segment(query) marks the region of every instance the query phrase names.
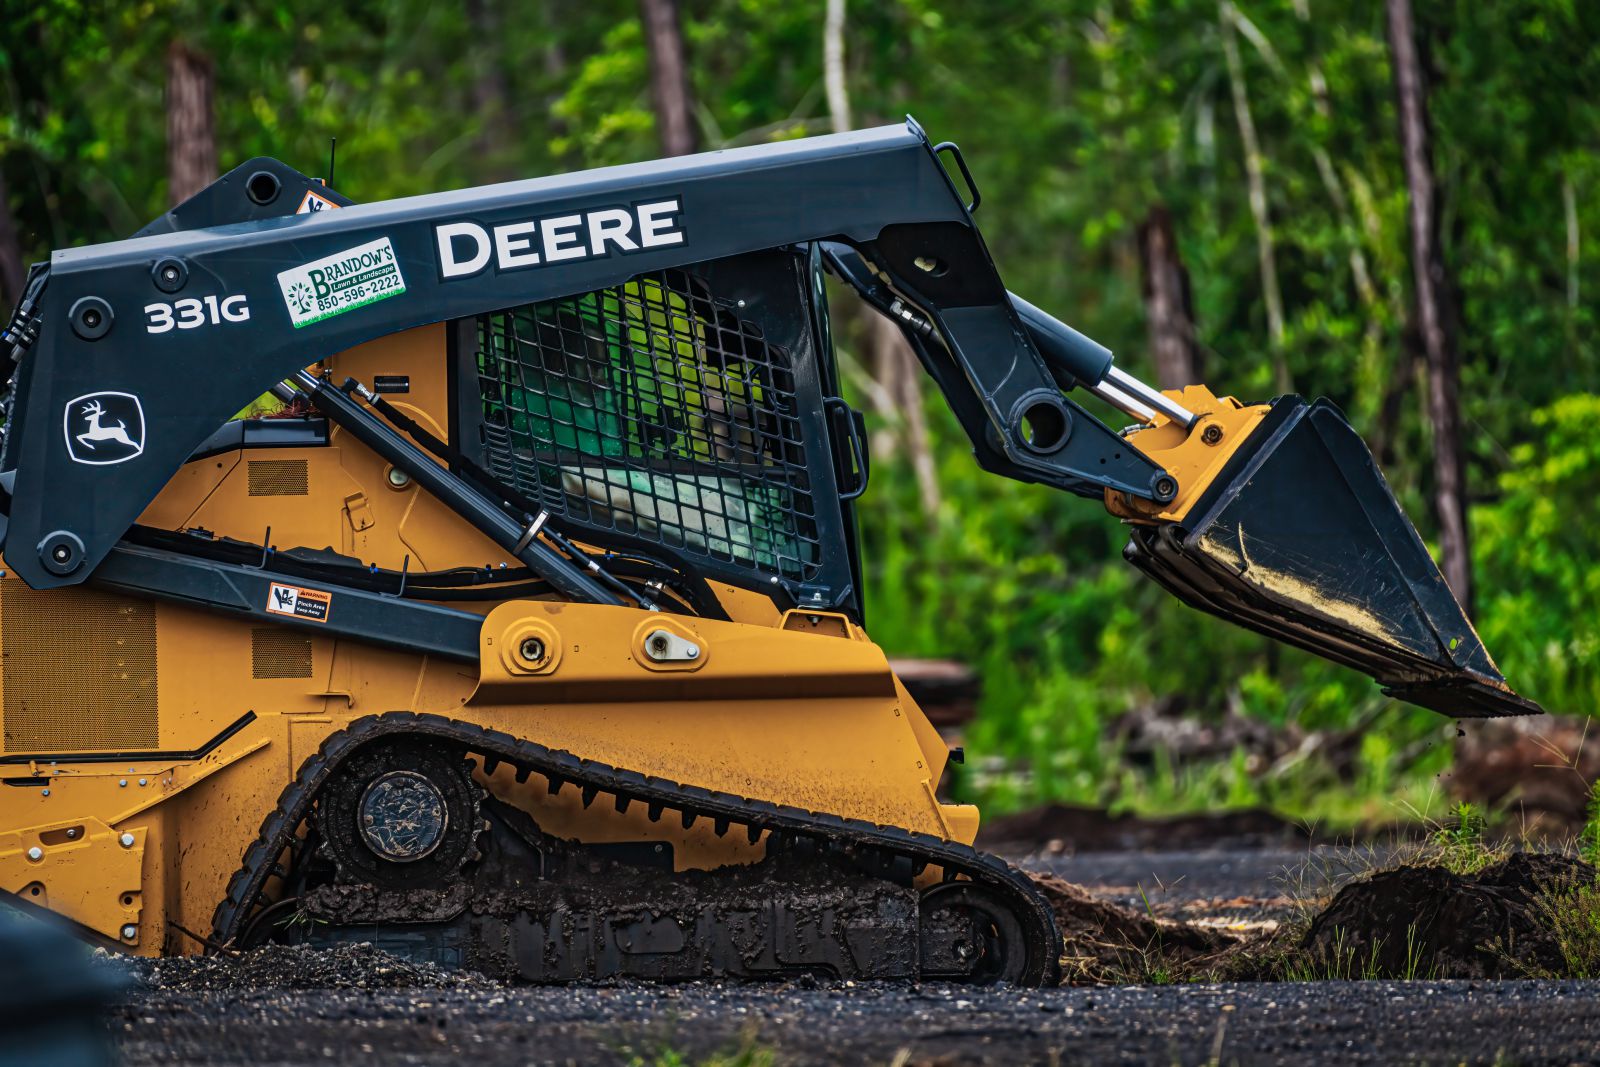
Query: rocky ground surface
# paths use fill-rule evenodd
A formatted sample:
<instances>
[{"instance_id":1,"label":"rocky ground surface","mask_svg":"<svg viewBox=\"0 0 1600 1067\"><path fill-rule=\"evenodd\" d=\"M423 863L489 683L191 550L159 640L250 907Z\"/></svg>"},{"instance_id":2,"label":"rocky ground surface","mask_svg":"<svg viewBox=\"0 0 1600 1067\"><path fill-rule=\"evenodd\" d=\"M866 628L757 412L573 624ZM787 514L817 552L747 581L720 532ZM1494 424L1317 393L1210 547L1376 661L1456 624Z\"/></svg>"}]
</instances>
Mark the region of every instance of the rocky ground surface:
<instances>
[{"instance_id":1,"label":"rocky ground surface","mask_svg":"<svg viewBox=\"0 0 1600 1067\"><path fill-rule=\"evenodd\" d=\"M118 1011L112 1020L126 1064L471 1064L475 1067L692 1063L750 1048L770 1049L775 1063L906 1065L1104 1063L1197 1064L1563 1064L1595 1062L1600 1031L1600 982L1362 982L1089 988L1032 991L934 986L756 986L707 983L665 987L541 989L152 992Z\"/></svg>"},{"instance_id":2,"label":"rocky ground surface","mask_svg":"<svg viewBox=\"0 0 1600 1067\"><path fill-rule=\"evenodd\" d=\"M277 947L239 961L172 961L126 965L142 983L111 1015L111 1027L126 1064L311 1064L338 1061L393 1064L692 1064L754 1048L777 1064L1259 1063L1582 1063L1600 1057L1600 981L1409 981L1132 985L1033 990L797 983L766 985L709 982L660 987L629 984L563 989L520 988L391 958L364 946L327 951ZM1169 852L1032 852L1021 862L1050 879L1060 911L1083 940L1104 939L1176 919L1198 925L1184 951L1192 957L1211 951L1211 938L1258 937L1296 916L1296 899L1330 890L1351 871L1368 869L1380 852L1252 841L1249 847L1190 848Z\"/></svg>"}]
</instances>

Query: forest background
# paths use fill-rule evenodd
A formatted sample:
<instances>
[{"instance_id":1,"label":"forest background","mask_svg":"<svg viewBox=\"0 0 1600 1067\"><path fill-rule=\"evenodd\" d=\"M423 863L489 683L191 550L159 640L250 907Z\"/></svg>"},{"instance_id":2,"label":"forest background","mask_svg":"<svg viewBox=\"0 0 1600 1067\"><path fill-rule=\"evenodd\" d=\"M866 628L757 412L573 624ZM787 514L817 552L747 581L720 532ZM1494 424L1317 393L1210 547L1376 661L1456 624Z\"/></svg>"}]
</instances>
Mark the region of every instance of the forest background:
<instances>
[{"instance_id":1,"label":"forest background","mask_svg":"<svg viewBox=\"0 0 1600 1067\"><path fill-rule=\"evenodd\" d=\"M1169 386L1196 379L1249 400L1294 391L1333 398L1363 434L1514 685L1558 713L1589 716L1600 691L1600 334L1594 309L1600 266L1600 6L1575 0L851 0L355 0L351 2L0 0L0 301L14 303L25 265L52 250L124 237L237 162L262 154L323 174L330 138L339 138L337 187L358 202L897 121L910 111L937 139L958 139L985 194L979 220L1008 285L1115 350L1120 364ZM892 654L959 658L983 676L982 713L965 740L973 760L957 789L998 809L1051 800L1153 810L1255 805L1336 823L1436 814L1455 748L1456 724L1385 700L1368 680L1191 612L1120 561L1124 532L1092 503L980 474L958 427L890 330L841 302L834 313L852 402L871 413L875 481L862 510L870 630ZM1137 744L1156 736L1209 738L1207 745Z\"/></svg>"}]
</instances>

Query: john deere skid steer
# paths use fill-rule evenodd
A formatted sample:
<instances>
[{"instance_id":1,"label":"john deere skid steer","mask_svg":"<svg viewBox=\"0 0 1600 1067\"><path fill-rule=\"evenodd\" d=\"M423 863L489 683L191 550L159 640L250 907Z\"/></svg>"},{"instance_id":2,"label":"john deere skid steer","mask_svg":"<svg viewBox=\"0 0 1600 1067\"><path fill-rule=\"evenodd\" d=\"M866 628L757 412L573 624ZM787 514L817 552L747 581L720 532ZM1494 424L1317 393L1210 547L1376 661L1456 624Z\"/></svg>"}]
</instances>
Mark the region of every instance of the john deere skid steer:
<instances>
[{"instance_id":1,"label":"john deere skid steer","mask_svg":"<svg viewBox=\"0 0 1600 1067\"><path fill-rule=\"evenodd\" d=\"M268 158L250 161L126 241L57 252L34 270L10 325L0 477L4 575L0 579L0 891L66 918L85 939L145 955L289 942L371 941L396 952L532 981L716 975L1051 981L1061 945L1048 906L1022 874L972 847L979 812L937 797L949 753L864 630L853 505L869 481L863 421L839 395L823 283L830 274L899 326L990 472L1096 499L1128 524L1130 562L1191 605L1364 672L1394 696L1457 717L1535 712L1499 675L1355 432L1328 401L1244 404L1198 386L1161 393L1114 366L1110 352L1007 291L972 220L980 197L959 151L909 125L365 205ZM1114 431L1071 398L1081 389L1133 423Z\"/></svg>"}]
</instances>

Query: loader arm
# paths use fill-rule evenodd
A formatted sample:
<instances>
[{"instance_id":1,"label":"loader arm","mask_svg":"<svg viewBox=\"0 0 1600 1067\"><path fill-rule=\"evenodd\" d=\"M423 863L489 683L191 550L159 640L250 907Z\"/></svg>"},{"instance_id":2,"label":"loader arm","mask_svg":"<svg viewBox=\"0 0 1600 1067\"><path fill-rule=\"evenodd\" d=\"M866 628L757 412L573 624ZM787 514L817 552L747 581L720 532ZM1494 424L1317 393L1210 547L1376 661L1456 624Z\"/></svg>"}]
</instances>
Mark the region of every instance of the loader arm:
<instances>
[{"instance_id":1,"label":"loader arm","mask_svg":"<svg viewBox=\"0 0 1600 1067\"><path fill-rule=\"evenodd\" d=\"M364 205L327 193L332 209L289 214L307 179L268 159L248 162L211 188L230 187L238 212L181 207L132 240L56 253L8 332L19 358L0 458L0 488L6 492L5 560L35 590L77 584L94 574L173 475L240 407L293 376L326 416L420 480L431 461L344 393L301 372L331 354L404 330L618 286L643 273L791 246L820 246L831 269L901 328L970 436L978 463L992 472L1102 500L1134 527L1128 558L1189 603L1373 674L1399 696L1455 714L1507 714L1534 707L1511 694L1361 445L1335 408L1288 397L1253 407L1200 390L1164 395L1115 367L1110 352L1007 291L971 216L979 197L958 148L932 145L914 121L899 126ZM540 553L537 525L499 514L502 503L439 478L431 489L568 597L618 604L622 589ZM1132 432L1112 430L1066 394L1081 386L1137 420ZM965 179L960 190L940 159L947 154ZM1321 493L1323 507L1295 506Z\"/></svg>"}]
</instances>

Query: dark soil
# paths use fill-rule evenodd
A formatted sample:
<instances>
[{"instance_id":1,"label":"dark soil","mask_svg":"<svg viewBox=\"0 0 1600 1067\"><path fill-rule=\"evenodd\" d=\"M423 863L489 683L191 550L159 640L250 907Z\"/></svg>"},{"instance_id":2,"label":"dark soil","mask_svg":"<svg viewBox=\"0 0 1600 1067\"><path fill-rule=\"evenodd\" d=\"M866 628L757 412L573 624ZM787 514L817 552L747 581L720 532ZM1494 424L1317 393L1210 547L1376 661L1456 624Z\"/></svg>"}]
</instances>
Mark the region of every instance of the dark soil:
<instances>
[{"instance_id":1,"label":"dark soil","mask_svg":"<svg viewBox=\"0 0 1600 1067\"><path fill-rule=\"evenodd\" d=\"M1458 875L1439 867L1406 867L1374 874L1370 879L1345 886L1313 921L1298 946L1299 955L1316 965L1336 967L1335 973L1387 977L1508 978L1561 974L1564 961L1538 901L1541 895L1572 885L1595 882L1596 869L1578 859L1556 854L1515 853L1504 861L1472 875Z\"/></svg>"},{"instance_id":2,"label":"dark soil","mask_svg":"<svg viewBox=\"0 0 1600 1067\"><path fill-rule=\"evenodd\" d=\"M1595 1062L1600 1020L1600 982L1403 982L1373 981L1033 990L949 986L690 983L682 985L383 992L334 990L316 992L152 993L114 1012L110 1023L125 1065L163 1064L304 1067L319 1064L503 1067L695 1064L744 1049L771 1050L775 1067L1007 1065L1105 1063L1174 1065L1465 1064L1559 1065Z\"/></svg>"},{"instance_id":3,"label":"dark soil","mask_svg":"<svg viewBox=\"0 0 1600 1067\"><path fill-rule=\"evenodd\" d=\"M1155 974L1168 978L1194 969L1197 964L1239 943L1237 939L1212 929L1158 918L1091 895L1087 890L1053 875L1034 874L1030 875L1049 900L1065 942L1064 981L1068 984L1143 981Z\"/></svg>"},{"instance_id":4,"label":"dark soil","mask_svg":"<svg viewBox=\"0 0 1600 1067\"><path fill-rule=\"evenodd\" d=\"M320 950L275 947L240 957L122 963L145 979L110 1018L125 1063L270 1064L292 1067L336 1060L365 1063L502 1065L688 1063L746 1048L771 1049L777 1064L1004 1064L1094 1062L1188 1064L1593 1063L1600 1024L1600 982L1373 981L1293 983L1193 984L1194 975L1220 971L1214 951L1227 937L1208 928L1156 920L1145 908L1106 901L1060 878L1038 875L1083 966L1071 977L1144 978L1146 984L1043 990L902 984L697 982L672 985L613 984L559 988L503 986L479 977L398 960L363 944ZM1428 950L1486 965L1474 946L1509 929L1523 945L1531 893L1554 878L1594 872L1548 856L1523 856L1469 879L1426 867L1381 874L1338 893L1304 944L1338 926L1381 946L1425 915L1435 936ZM1271 891L1267 864L1244 852L1187 852L1186 867L1164 866L1162 878L1215 895L1262 898ZM1141 869L1131 857L1109 874Z\"/></svg>"},{"instance_id":5,"label":"dark soil","mask_svg":"<svg viewBox=\"0 0 1600 1067\"><path fill-rule=\"evenodd\" d=\"M241 954L176 957L151 960L128 957L107 958L107 965L128 968L148 991L197 992L304 990L345 990L388 991L426 989L485 990L500 988L497 982L476 973L445 968L433 964L400 959L370 945L357 943L321 948L293 945L268 945Z\"/></svg>"},{"instance_id":6,"label":"dark soil","mask_svg":"<svg viewBox=\"0 0 1600 1067\"><path fill-rule=\"evenodd\" d=\"M1077 852L1171 850L1203 846L1258 847L1271 844L1304 843L1309 837L1304 829L1270 812L1254 809L1159 818L1110 814L1101 809L1056 804L987 821L980 830L977 846L994 851L1041 850L1053 852Z\"/></svg>"}]
</instances>

